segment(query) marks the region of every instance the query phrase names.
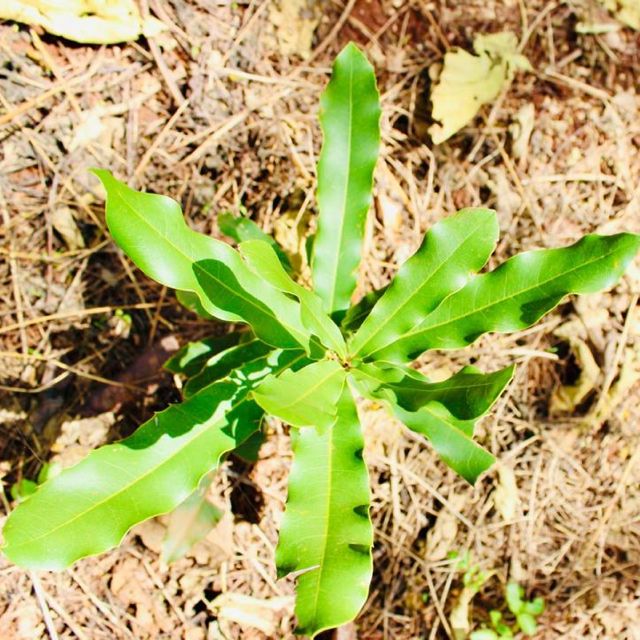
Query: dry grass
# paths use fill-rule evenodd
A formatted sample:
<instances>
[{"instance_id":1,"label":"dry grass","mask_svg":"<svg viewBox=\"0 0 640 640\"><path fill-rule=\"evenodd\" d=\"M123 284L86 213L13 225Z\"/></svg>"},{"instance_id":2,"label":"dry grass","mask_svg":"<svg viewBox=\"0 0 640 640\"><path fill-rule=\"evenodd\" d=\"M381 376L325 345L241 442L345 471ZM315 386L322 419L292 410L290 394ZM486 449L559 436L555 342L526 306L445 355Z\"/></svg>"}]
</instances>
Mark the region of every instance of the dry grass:
<instances>
[{"instance_id":1,"label":"dry grass","mask_svg":"<svg viewBox=\"0 0 640 640\"><path fill-rule=\"evenodd\" d=\"M640 231L640 148L639 37L628 29L601 36L577 36L574 25L595 10L595 2L367 0L325 3L309 60L281 54L273 27L273 2L215 3L198 0L150 0L150 9L171 27L155 48L146 42L110 47L82 46L0 24L0 211L0 361L0 457L10 462L7 482L34 473L69 418L115 411L101 433L124 434L177 393L168 376L153 376L159 341L174 336L182 343L211 329L177 306L171 293L143 278L110 242L104 228L101 193L87 168L104 165L134 186L175 196L195 229L217 235L216 212L245 208L261 225L294 244L297 236L282 221L313 224L315 163L320 141L315 108L334 55L349 38L363 44L376 67L383 99L383 154L378 167L376 199L362 272L363 290L381 286L418 245L423 232L444 214L472 204L496 207L503 235L494 263L526 248L567 244L588 232ZM537 638L640 639L640 519L637 385L629 389L606 421L585 428L583 417L615 383L625 357L640 349L640 324L637 319L638 272L633 270L614 291L579 305L569 301L537 328L517 335L486 338L462 353L429 355L421 364L442 374L470 361L489 371L516 360L519 366L515 382L484 424L480 438L516 476L517 496L514 513L506 520L494 503L500 478L494 471L472 489L438 462L430 449L373 407L363 407L373 490L376 573L369 602L358 623L358 638L449 638L447 617L460 585L460 575L447 552L469 550L477 564L498 571L477 599L475 621L500 602L501 585L511 576L548 602ZM211 491L220 506L251 502L238 497L262 493L264 508L227 518L194 553L164 571L157 556L161 524L149 523L129 535L121 548L61 573L34 577L5 563L0 566L0 638L169 638L266 637L262 633L217 619L208 603L220 592L242 593L266 600L291 595L291 581L276 581L272 558L290 458L286 435L278 425L253 470L225 466ZM519 76L497 102L449 143L433 149L426 134L428 69L450 45L468 46L474 34L504 29L516 31L536 72ZM591 399L572 416L549 418L548 405L553 388L576 373L571 357L546 351L560 341L552 331L576 318L604 372ZM526 157L515 158L510 125L527 102L535 106L535 122ZM290 600L272 612L276 638L290 637L293 621ZM72 428L68 446L79 452L92 445L93 420ZM115 313L125 309L130 322Z\"/></svg>"}]
</instances>

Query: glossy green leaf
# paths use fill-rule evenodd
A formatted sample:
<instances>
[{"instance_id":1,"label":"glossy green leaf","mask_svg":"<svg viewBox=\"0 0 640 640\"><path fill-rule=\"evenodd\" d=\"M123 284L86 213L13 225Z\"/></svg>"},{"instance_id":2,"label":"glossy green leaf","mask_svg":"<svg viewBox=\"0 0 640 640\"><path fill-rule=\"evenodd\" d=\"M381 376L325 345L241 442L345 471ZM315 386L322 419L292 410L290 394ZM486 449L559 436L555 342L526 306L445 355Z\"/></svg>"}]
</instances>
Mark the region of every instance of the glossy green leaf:
<instances>
[{"instance_id":1,"label":"glossy green leaf","mask_svg":"<svg viewBox=\"0 0 640 640\"><path fill-rule=\"evenodd\" d=\"M513 377L514 365L486 375L473 366L465 367L448 379L438 382L430 382L428 378L415 370L404 367L381 364L377 365L369 365L365 363L360 366L360 370L367 372L384 381L384 388L393 394L396 403L408 411L416 411L430 402L439 402L458 419L465 420L477 419L486 414Z\"/></svg>"},{"instance_id":2,"label":"glossy green leaf","mask_svg":"<svg viewBox=\"0 0 640 640\"><path fill-rule=\"evenodd\" d=\"M162 544L161 561L166 565L170 564L185 556L193 546L203 539L221 519L224 512L209 501L206 495L211 482L210 477L205 477L196 490L170 514L164 538Z\"/></svg>"},{"instance_id":3,"label":"glossy green leaf","mask_svg":"<svg viewBox=\"0 0 640 640\"><path fill-rule=\"evenodd\" d=\"M366 294L355 304L348 309L340 324L343 332L349 334L357 331L382 295L384 294L388 286L372 291Z\"/></svg>"},{"instance_id":4,"label":"glossy green leaf","mask_svg":"<svg viewBox=\"0 0 640 640\"><path fill-rule=\"evenodd\" d=\"M362 455L364 443L355 405L349 389L346 385L341 396L336 421L321 433L311 427L292 433L294 460L290 474L287 504L281 525L276 561L280 577L291 572L301 572L297 579L296 613L298 621L297 632L313 637L323 630L338 626L353 619L365 603L372 572L371 548L373 541L373 530L369 515L369 491L368 474Z\"/></svg>"},{"instance_id":5,"label":"glossy green leaf","mask_svg":"<svg viewBox=\"0 0 640 640\"><path fill-rule=\"evenodd\" d=\"M317 195L319 210L318 229L313 248L312 270L315 291L320 295L329 313L342 312L348 309L351 297L356 285L356 273L360 260L360 254L367 213L371 202L372 180L378 153L380 106L374 71L362 52L352 43L347 45L335 60L331 80L321 98L320 118L324 139L318 166L318 186Z\"/></svg>"},{"instance_id":6,"label":"glossy green leaf","mask_svg":"<svg viewBox=\"0 0 640 640\"><path fill-rule=\"evenodd\" d=\"M351 340L349 345L350 353L365 358L370 354L382 350L401 336L420 324L447 296L462 288L476 272L482 268L494 250L499 231L496 213L490 209L465 209L435 224L426 235L420 248L401 268L387 289Z\"/></svg>"},{"instance_id":7,"label":"glossy green leaf","mask_svg":"<svg viewBox=\"0 0 640 640\"><path fill-rule=\"evenodd\" d=\"M248 342L234 346L214 355L208 359L199 372L188 380L183 391L185 398L190 397L213 382L225 378L238 368L261 360L272 351L272 347L257 339L253 339Z\"/></svg>"},{"instance_id":8,"label":"glossy green leaf","mask_svg":"<svg viewBox=\"0 0 640 640\"><path fill-rule=\"evenodd\" d=\"M460 420L451 414L442 404L435 402L430 402L414 412L406 411L398 405L393 405L393 411L397 418L413 431L426 436L438 454L447 465L472 484L476 481L479 475L491 467L495 461L494 456L472 440L475 420Z\"/></svg>"},{"instance_id":9,"label":"glossy green leaf","mask_svg":"<svg viewBox=\"0 0 640 640\"><path fill-rule=\"evenodd\" d=\"M261 240L268 243L275 252L282 266L290 273L292 269L290 261L284 250L273 237L266 233L253 221L243 216L235 216L230 213L223 213L218 215L217 220L220 231L233 239L238 243L254 240Z\"/></svg>"},{"instance_id":10,"label":"glossy green leaf","mask_svg":"<svg viewBox=\"0 0 640 640\"><path fill-rule=\"evenodd\" d=\"M190 291L186 291L176 290L176 298L180 304L200 317L209 320L214 319L214 316L207 312L201 303L197 294Z\"/></svg>"},{"instance_id":11,"label":"glossy green leaf","mask_svg":"<svg viewBox=\"0 0 640 640\"><path fill-rule=\"evenodd\" d=\"M238 344L242 334L239 332L231 332L220 336L213 336L200 340L188 343L180 349L164 363L164 368L173 373L191 377L200 372L208 360L225 350Z\"/></svg>"},{"instance_id":12,"label":"glossy green leaf","mask_svg":"<svg viewBox=\"0 0 640 640\"><path fill-rule=\"evenodd\" d=\"M339 328L327 314L324 310L322 301L318 295L292 280L283 268L274 251L270 245L260 240L252 240L239 244L239 251L250 267L273 287L285 293L296 297L301 306L301 316L303 322L309 331L319 338L322 343L342 357L346 356L346 346Z\"/></svg>"},{"instance_id":13,"label":"glossy green leaf","mask_svg":"<svg viewBox=\"0 0 640 640\"><path fill-rule=\"evenodd\" d=\"M389 371L381 371L376 367L365 364L351 372L361 392L367 397L384 401L395 416L413 431L425 436L445 463L469 482L474 483L479 475L485 471L495 462L495 458L483 448L472 440L476 419L461 419L452 414L447 406L437 401L430 400L424 403L415 402L421 406L415 410L408 410L399 403L394 391L388 385ZM458 407L463 413L474 413L473 409ZM445 394L441 398L452 401L452 397ZM475 410L482 408L476 405ZM458 404L451 402L454 407Z\"/></svg>"},{"instance_id":14,"label":"glossy green leaf","mask_svg":"<svg viewBox=\"0 0 640 640\"><path fill-rule=\"evenodd\" d=\"M196 293L205 312L223 320L247 322L261 339L271 345L284 348L309 347L309 334L302 323L298 304L269 285L244 264L238 252L222 242L191 230L185 223L179 204L166 196L137 192L118 181L106 170L95 170L107 192L106 218L109 229L115 241L145 274L161 283L179 290Z\"/></svg>"},{"instance_id":15,"label":"glossy green leaf","mask_svg":"<svg viewBox=\"0 0 640 640\"><path fill-rule=\"evenodd\" d=\"M640 236L624 233L610 236L588 235L570 247L526 252L513 257L493 271L473 278L466 286L443 301L441 305L413 329L397 336L395 342L369 355L374 359L393 361L404 361L414 358L429 349L449 349L465 347L487 332L510 332L523 329L533 324L554 307L568 294L588 294L607 289L615 284L637 252L640 245Z\"/></svg>"},{"instance_id":16,"label":"glossy green leaf","mask_svg":"<svg viewBox=\"0 0 640 640\"><path fill-rule=\"evenodd\" d=\"M184 403L171 406L140 427L130 438L95 450L82 461L41 486L37 492L12 512L4 528L4 554L16 564L33 569L63 569L80 558L102 552L117 545L132 526L148 518L173 510L193 492L204 475L216 467L222 455L233 449L249 437L258 427L263 412L246 396L264 376L284 369L303 356L293 351L274 351L262 360L237 371L235 375L204 389Z\"/></svg>"},{"instance_id":17,"label":"glossy green leaf","mask_svg":"<svg viewBox=\"0 0 640 640\"><path fill-rule=\"evenodd\" d=\"M277 417L295 427L315 426L322 429L335 420L338 402L345 384L346 373L339 363L333 360L323 360L309 365L297 371L289 370L277 376L269 376L253 393L254 400L268 413Z\"/></svg>"}]
</instances>

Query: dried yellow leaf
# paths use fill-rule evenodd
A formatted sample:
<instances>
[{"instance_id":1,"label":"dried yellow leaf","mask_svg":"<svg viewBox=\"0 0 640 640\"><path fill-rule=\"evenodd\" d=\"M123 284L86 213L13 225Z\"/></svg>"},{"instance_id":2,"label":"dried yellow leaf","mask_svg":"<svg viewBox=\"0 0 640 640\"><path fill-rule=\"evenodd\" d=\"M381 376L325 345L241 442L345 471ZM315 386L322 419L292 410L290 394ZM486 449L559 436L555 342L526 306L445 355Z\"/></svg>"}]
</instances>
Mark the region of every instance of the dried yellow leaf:
<instances>
[{"instance_id":1,"label":"dried yellow leaf","mask_svg":"<svg viewBox=\"0 0 640 640\"><path fill-rule=\"evenodd\" d=\"M80 43L109 44L137 39L142 34L149 36L155 35L164 29L164 24L153 18L143 20L133 0L4 0L0 5L0 19L11 20L34 26L39 26L48 32Z\"/></svg>"},{"instance_id":2,"label":"dried yellow leaf","mask_svg":"<svg viewBox=\"0 0 640 640\"><path fill-rule=\"evenodd\" d=\"M444 65L437 84L430 95L433 105L432 117L437 122L428 129L434 144L439 144L449 138L472 120L479 110L481 106L495 99L517 69L530 70L530 64L526 57L517 53L517 37L509 31L488 35L480 35L475 38L473 47L475 55L459 48L445 54Z\"/></svg>"},{"instance_id":3,"label":"dried yellow leaf","mask_svg":"<svg viewBox=\"0 0 640 640\"><path fill-rule=\"evenodd\" d=\"M622 23L636 30L640 30L640 0L601 0L602 4Z\"/></svg>"}]
</instances>

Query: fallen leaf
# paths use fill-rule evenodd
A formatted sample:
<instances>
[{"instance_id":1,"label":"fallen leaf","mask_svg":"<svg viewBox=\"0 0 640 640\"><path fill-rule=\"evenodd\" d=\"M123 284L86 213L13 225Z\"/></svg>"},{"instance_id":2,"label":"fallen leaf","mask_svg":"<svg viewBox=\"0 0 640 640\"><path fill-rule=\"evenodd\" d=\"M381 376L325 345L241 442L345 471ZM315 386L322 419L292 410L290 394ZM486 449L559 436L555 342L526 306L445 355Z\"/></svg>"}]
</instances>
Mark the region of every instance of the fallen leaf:
<instances>
[{"instance_id":1,"label":"fallen leaf","mask_svg":"<svg viewBox=\"0 0 640 640\"><path fill-rule=\"evenodd\" d=\"M517 111L514 120L509 129L512 139L512 152L515 158L518 158L522 163L526 162L530 137L534 127L535 115L535 108L533 103L526 103Z\"/></svg>"},{"instance_id":2,"label":"fallen leaf","mask_svg":"<svg viewBox=\"0 0 640 640\"><path fill-rule=\"evenodd\" d=\"M499 479L497 487L493 493L493 501L496 508L504 520L508 522L512 521L516 517L519 500L517 484L515 474L512 468L504 464L498 464L498 475Z\"/></svg>"},{"instance_id":3,"label":"fallen leaf","mask_svg":"<svg viewBox=\"0 0 640 640\"><path fill-rule=\"evenodd\" d=\"M607 10L614 14L617 20L630 27L636 30L640 30L640 0L600 0Z\"/></svg>"},{"instance_id":4,"label":"fallen leaf","mask_svg":"<svg viewBox=\"0 0 640 640\"><path fill-rule=\"evenodd\" d=\"M281 597L269 599L262 599L231 592L226 592L215 598L210 605L217 614L219 620L224 621L234 622L244 628L248 627L260 630L269 637L275 637L277 626L277 614L281 611L291 607L294 599L290 597Z\"/></svg>"},{"instance_id":5,"label":"fallen leaf","mask_svg":"<svg viewBox=\"0 0 640 640\"><path fill-rule=\"evenodd\" d=\"M77 250L85 247L84 239L76 222L72 210L68 207L58 207L53 212L51 216L51 223L53 227L60 235L68 246L70 250Z\"/></svg>"},{"instance_id":6,"label":"fallen leaf","mask_svg":"<svg viewBox=\"0 0 640 640\"><path fill-rule=\"evenodd\" d=\"M550 415L554 416L564 413L571 413L582 403L595 387L600 376L601 372L589 347L585 341L580 338L572 335L568 336L570 347L580 371L578 378L573 384L557 386L551 397L549 407ZM563 335L557 330L556 335Z\"/></svg>"},{"instance_id":7,"label":"fallen leaf","mask_svg":"<svg viewBox=\"0 0 640 640\"><path fill-rule=\"evenodd\" d=\"M319 22L320 12L317 11L313 0L275 0L269 4L269 20L274 29L277 46L281 54L285 56L296 55L304 59L310 57L314 31Z\"/></svg>"},{"instance_id":8,"label":"fallen leaf","mask_svg":"<svg viewBox=\"0 0 640 640\"><path fill-rule=\"evenodd\" d=\"M156 35L165 28L162 22L154 18L142 19L134 0L4 0L0 6L0 19L11 20L34 26L39 26L48 32L80 43L107 44L135 40L141 35L151 37Z\"/></svg>"},{"instance_id":9,"label":"fallen leaf","mask_svg":"<svg viewBox=\"0 0 640 640\"><path fill-rule=\"evenodd\" d=\"M212 529L221 519L224 512L211 503L206 496L210 481L207 481L192 494L170 514L167 528L162 543L161 561L165 566L181 558L198 542L207 536Z\"/></svg>"},{"instance_id":10,"label":"fallen leaf","mask_svg":"<svg viewBox=\"0 0 640 640\"><path fill-rule=\"evenodd\" d=\"M453 633L454 640L464 640L467 638L472 625L471 606L472 600L482 587L495 573L494 571L483 571L476 564L466 570L463 580L464 586L454 603L449 618Z\"/></svg>"},{"instance_id":11,"label":"fallen leaf","mask_svg":"<svg viewBox=\"0 0 640 640\"><path fill-rule=\"evenodd\" d=\"M592 427L598 426L602 424L608 419L619 404L625 399L630 388L640 380L640 352L636 349L629 348L626 353L624 361L620 370L617 380L603 397L601 397L594 407L585 418L585 423Z\"/></svg>"},{"instance_id":12,"label":"fallen leaf","mask_svg":"<svg viewBox=\"0 0 640 640\"><path fill-rule=\"evenodd\" d=\"M460 494L455 494L451 493L448 498L448 506L443 508L438 514L437 518L433 526L428 532L426 540L426 559L433 562L446 558L451 550L451 546L456 537L458 530L458 516L455 514L463 509L467 501L467 496Z\"/></svg>"},{"instance_id":13,"label":"fallen leaf","mask_svg":"<svg viewBox=\"0 0 640 640\"><path fill-rule=\"evenodd\" d=\"M527 57L517 53L517 38L512 32L501 32L496 34L476 36L473 46L475 55L461 49L452 50L445 55L444 64L437 83L431 94L433 106L432 117L437 122L428 129L434 144L439 144L449 138L472 120L479 110L481 106L495 99L517 69L532 70Z\"/></svg>"}]
</instances>

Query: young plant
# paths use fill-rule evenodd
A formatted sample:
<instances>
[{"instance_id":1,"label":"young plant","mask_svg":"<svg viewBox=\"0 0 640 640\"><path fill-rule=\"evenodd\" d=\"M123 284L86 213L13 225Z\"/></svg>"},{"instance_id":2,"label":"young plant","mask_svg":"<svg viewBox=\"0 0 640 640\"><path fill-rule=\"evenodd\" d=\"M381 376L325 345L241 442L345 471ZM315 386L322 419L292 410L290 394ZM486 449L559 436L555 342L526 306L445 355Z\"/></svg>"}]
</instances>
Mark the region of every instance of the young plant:
<instances>
[{"instance_id":1,"label":"young plant","mask_svg":"<svg viewBox=\"0 0 640 640\"><path fill-rule=\"evenodd\" d=\"M510 612L515 618L514 624L509 624L504 620L502 612L498 610L489 611L490 627L484 627L471 633L470 640L500 640L512 638L519 630L526 636L533 636L537 630L537 618L544 612L545 604L543 597L537 597L529 601L524 598L524 588L516 582L509 582L505 589L505 601Z\"/></svg>"},{"instance_id":2,"label":"young plant","mask_svg":"<svg viewBox=\"0 0 640 640\"><path fill-rule=\"evenodd\" d=\"M78 559L115 547L134 524L174 509L188 497L227 454L256 436L265 412L290 424L294 458L276 558L279 576L296 572L298 632L312 636L353 619L366 601L372 570L373 527L369 516L369 489L362 431L356 409L357 395L380 400L409 428L425 436L446 463L471 483L492 464L495 458L473 440L474 424L487 412L512 376L513 366L487 374L467 366L446 381L433 382L410 367L411 361L427 350L464 348L486 332L515 332L533 324L569 294L594 293L615 284L639 248L638 235L587 236L570 247L527 252L510 259L492 271L478 275L493 251L499 234L495 212L480 208L466 209L435 224L389 286L351 307L379 143L379 101L373 70L362 53L351 43L339 55L320 105L324 142L318 167L318 226L312 261L313 291L292 280L271 243L258 236L239 243L237 250L216 239L192 231L184 222L179 205L166 196L135 192L103 170L96 171L107 192L106 219L114 240L146 275L179 292L179 297L201 313L228 322L249 324L251 332L229 337L225 345L206 340L187 347L171 365L189 376L184 402L162 411L125 440L101 448L45 484L13 511L4 527L4 554L17 564L34 569L63 569Z\"/></svg>"}]
</instances>

